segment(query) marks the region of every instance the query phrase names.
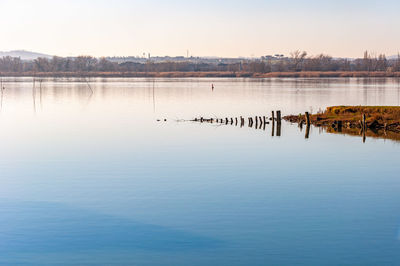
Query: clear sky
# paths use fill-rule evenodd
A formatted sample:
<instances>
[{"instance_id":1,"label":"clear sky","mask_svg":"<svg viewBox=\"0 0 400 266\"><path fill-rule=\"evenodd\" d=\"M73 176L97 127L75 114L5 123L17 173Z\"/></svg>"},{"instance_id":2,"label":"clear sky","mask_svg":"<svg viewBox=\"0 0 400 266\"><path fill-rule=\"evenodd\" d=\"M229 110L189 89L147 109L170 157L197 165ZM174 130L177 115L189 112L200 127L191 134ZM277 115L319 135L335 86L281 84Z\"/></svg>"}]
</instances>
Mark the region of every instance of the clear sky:
<instances>
[{"instance_id":1,"label":"clear sky","mask_svg":"<svg viewBox=\"0 0 400 266\"><path fill-rule=\"evenodd\" d=\"M287 54L295 49L306 50L309 54L326 53L333 56L360 57L364 50L390 55L397 54L400 49L400 20L397 15L400 8L400 0L337 0L333 1L301 0L201 0L131 0L58 0L0 0L0 51L22 49L64 56L77 55L111 56L116 55L140 55L145 52L154 55L186 55L187 49L192 56L227 56L231 57L246 56L258 56L277 53Z\"/></svg>"}]
</instances>

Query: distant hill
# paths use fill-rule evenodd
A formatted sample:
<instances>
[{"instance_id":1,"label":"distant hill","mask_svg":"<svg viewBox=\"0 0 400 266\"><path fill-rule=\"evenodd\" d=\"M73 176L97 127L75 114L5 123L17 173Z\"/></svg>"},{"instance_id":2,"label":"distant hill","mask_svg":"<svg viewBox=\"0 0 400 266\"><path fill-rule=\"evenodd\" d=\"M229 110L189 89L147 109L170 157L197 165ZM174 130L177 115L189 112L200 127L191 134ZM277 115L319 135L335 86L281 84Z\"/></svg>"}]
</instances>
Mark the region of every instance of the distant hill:
<instances>
[{"instance_id":1,"label":"distant hill","mask_svg":"<svg viewBox=\"0 0 400 266\"><path fill-rule=\"evenodd\" d=\"M33 60L38 58L39 57L52 58L53 56L51 55L33 52L22 50L12 50L14 51L10 51L4 52L0 51L0 57L8 56L15 57L20 57L22 61L23 60Z\"/></svg>"}]
</instances>

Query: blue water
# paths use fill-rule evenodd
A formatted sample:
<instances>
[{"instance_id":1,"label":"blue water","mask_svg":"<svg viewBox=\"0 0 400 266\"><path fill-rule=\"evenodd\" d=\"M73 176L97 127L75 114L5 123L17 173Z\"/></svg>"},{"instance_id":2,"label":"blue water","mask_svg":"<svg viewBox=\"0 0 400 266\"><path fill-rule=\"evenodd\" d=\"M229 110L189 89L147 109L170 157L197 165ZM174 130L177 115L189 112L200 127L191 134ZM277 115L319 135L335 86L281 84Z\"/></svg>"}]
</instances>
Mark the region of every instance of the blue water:
<instances>
[{"instance_id":1,"label":"blue water","mask_svg":"<svg viewBox=\"0 0 400 266\"><path fill-rule=\"evenodd\" d=\"M186 79L91 79L92 94L85 82L78 80L45 80L32 91L32 79L7 78L0 118L0 264L5 265L309 265L400 265L400 192L399 166L400 142L370 138L363 143L361 137L326 133L312 127L309 139L294 125L283 123L280 137L272 136L271 124L265 130L175 121L200 116L228 117L241 115L270 114L271 110L281 110L285 114L313 111L337 104L398 105L399 87L395 80L329 79L280 80ZM211 83L216 85L213 93L210 87Z\"/></svg>"}]
</instances>

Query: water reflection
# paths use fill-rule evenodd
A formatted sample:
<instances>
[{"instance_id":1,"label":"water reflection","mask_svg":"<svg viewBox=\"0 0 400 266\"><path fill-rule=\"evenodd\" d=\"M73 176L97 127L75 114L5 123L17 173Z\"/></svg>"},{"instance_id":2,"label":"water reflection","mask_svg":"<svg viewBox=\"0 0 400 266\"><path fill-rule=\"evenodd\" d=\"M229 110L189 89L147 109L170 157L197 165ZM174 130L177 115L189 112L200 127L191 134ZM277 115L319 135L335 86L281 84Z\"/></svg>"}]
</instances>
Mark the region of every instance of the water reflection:
<instances>
[{"instance_id":1,"label":"water reflection","mask_svg":"<svg viewBox=\"0 0 400 266\"><path fill-rule=\"evenodd\" d=\"M372 138L383 139L392 140L398 142L400 142L400 133L389 131L382 129L376 130L368 128L369 129L363 130L356 128L342 128L342 130L338 130L330 127L327 127L323 130L328 133L340 134L352 136L358 136L362 138L363 142L366 142L367 138Z\"/></svg>"},{"instance_id":2,"label":"water reflection","mask_svg":"<svg viewBox=\"0 0 400 266\"><path fill-rule=\"evenodd\" d=\"M400 133L382 129L374 129L368 128L365 130L358 128L345 128L341 126L336 127L326 126L306 126L305 134L305 138L308 139L310 135L310 129L311 127L320 129L320 133L329 133L345 135L352 136L359 136L365 144L367 137L379 139L383 139L392 140L400 143ZM303 124L299 122L298 127L302 133Z\"/></svg>"}]
</instances>

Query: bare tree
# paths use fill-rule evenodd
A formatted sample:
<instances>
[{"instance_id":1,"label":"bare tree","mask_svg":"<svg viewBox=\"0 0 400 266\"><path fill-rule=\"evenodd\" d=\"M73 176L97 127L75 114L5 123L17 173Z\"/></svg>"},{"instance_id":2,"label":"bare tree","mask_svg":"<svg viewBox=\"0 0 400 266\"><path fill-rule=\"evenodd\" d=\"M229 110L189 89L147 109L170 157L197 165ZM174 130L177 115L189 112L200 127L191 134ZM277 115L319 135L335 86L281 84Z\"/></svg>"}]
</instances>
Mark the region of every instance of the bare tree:
<instances>
[{"instance_id":1,"label":"bare tree","mask_svg":"<svg viewBox=\"0 0 400 266\"><path fill-rule=\"evenodd\" d=\"M291 55L292 69L294 71L299 71L302 69L302 65L307 55L307 52L303 51L301 52L300 50L296 50L289 55Z\"/></svg>"}]
</instances>

